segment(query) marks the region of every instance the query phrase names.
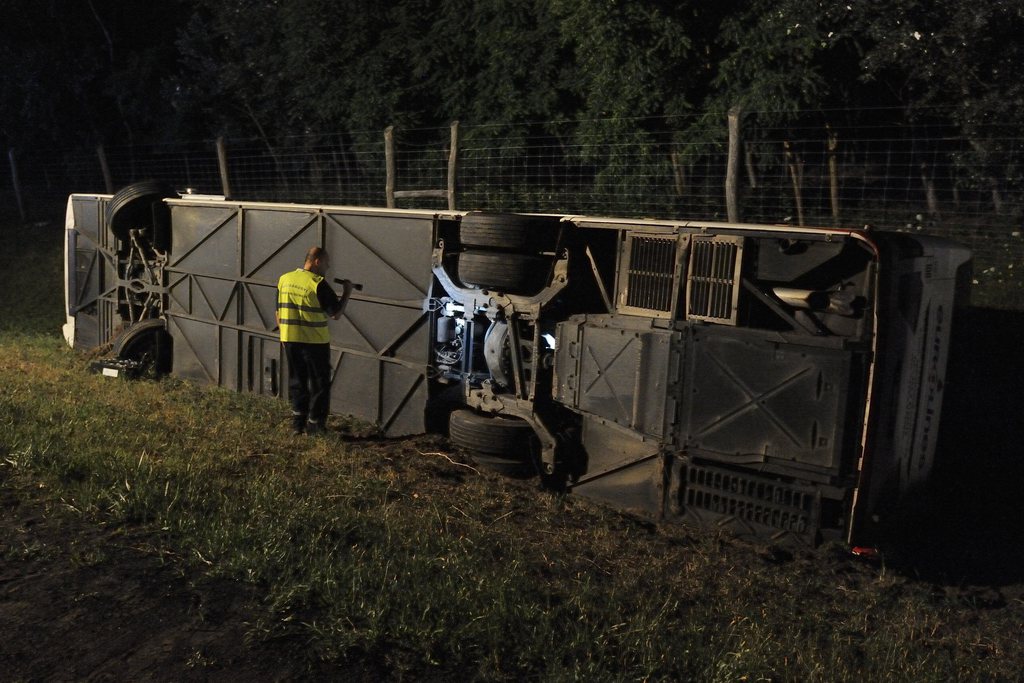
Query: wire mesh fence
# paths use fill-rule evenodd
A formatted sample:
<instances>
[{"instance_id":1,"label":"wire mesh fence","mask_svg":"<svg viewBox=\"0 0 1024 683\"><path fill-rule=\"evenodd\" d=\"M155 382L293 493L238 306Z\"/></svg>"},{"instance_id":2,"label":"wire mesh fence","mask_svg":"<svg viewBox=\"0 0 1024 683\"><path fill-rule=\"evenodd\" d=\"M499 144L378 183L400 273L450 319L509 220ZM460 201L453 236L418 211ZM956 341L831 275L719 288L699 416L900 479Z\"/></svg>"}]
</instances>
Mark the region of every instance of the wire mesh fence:
<instances>
[{"instance_id":1,"label":"wire mesh fence","mask_svg":"<svg viewBox=\"0 0 1024 683\"><path fill-rule=\"evenodd\" d=\"M969 135L946 121L877 121L843 126L818 115L813 123L769 125L755 113L744 118L736 168L738 219L748 222L839 225L910 229L952 226L1015 230L1024 208L1023 139L1012 126L995 123L973 125ZM547 212L725 220L729 140L724 117L674 117L628 121L581 121L459 127L455 163L455 195L458 209ZM383 132L365 132L225 140L226 179L221 172L214 140L115 147L66 153L13 150L9 173L17 172L19 189L28 199L78 192L105 192L141 179L159 179L182 191L221 194L227 182L233 199L381 206L385 204L386 160ZM449 174L450 129L396 130L394 187L402 191L444 188ZM399 206L441 208L445 202L434 199L406 199ZM2 184L11 189L13 177Z\"/></svg>"},{"instance_id":2,"label":"wire mesh fence","mask_svg":"<svg viewBox=\"0 0 1024 683\"><path fill-rule=\"evenodd\" d=\"M384 130L279 137L274 139L236 138L222 141L206 140L61 151L11 150L0 179L0 213L22 216L23 222L54 220L55 207L71 192L106 193L138 180L159 179L181 192L222 195L228 187L231 199L385 207L388 187L398 191L454 189L455 207L462 210L519 211L672 219L726 220L730 139L725 115L605 121L536 122L531 124L458 126L453 163L451 127L394 131L391 179ZM802 116L799 123L778 124L759 112L745 115L734 150L735 218L744 222L875 227L950 236L975 250L975 282L1000 293L1000 306L1024 300L1024 244L1020 228L1024 206L1024 131L1019 123L995 121L955 125L949 110L908 122L903 112L880 110L876 112L819 112ZM447 208L445 192L431 198L399 198L398 208Z\"/></svg>"}]
</instances>

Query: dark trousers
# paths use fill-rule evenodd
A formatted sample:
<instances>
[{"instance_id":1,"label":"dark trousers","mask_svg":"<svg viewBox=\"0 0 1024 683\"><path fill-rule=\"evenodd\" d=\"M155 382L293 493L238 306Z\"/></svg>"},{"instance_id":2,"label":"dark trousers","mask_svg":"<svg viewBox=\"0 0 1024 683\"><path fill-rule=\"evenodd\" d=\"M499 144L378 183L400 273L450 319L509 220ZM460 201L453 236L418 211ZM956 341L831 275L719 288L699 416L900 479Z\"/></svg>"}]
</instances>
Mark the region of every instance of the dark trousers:
<instances>
[{"instance_id":1,"label":"dark trousers","mask_svg":"<svg viewBox=\"0 0 1024 683\"><path fill-rule=\"evenodd\" d=\"M301 429L307 420L323 427L329 411L331 383L330 348L328 344L316 344L296 342L287 342L283 344L288 365L289 379L288 385L294 426Z\"/></svg>"}]
</instances>

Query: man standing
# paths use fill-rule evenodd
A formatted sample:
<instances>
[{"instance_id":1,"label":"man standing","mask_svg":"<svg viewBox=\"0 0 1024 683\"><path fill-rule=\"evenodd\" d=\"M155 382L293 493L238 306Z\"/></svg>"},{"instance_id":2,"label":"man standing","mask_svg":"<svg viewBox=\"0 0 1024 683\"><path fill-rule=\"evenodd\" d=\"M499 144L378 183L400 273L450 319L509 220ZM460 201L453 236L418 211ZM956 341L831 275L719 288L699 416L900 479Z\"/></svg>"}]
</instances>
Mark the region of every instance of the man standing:
<instances>
[{"instance_id":1,"label":"man standing","mask_svg":"<svg viewBox=\"0 0 1024 683\"><path fill-rule=\"evenodd\" d=\"M283 274L278 281L276 317L288 365L289 377L289 395L292 407L292 428L295 433L319 433L324 431L330 403L331 376L328 316L339 319L352 292L352 284L347 280L342 281L344 289L340 299L324 279L329 267L329 255L322 247L311 247L306 255L303 268Z\"/></svg>"}]
</instances>

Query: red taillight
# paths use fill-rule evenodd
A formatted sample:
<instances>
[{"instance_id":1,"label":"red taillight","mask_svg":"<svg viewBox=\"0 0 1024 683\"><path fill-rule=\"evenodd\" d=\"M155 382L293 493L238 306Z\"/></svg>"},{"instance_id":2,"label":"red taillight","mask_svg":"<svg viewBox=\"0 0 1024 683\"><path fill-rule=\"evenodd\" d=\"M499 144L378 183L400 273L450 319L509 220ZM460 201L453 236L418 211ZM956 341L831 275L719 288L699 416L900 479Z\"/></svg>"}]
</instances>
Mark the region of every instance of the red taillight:
<instances>
[{"instance_id":1,"label":"red taillight","mask_svg":"<svg viewBox=\"0 0 1024 683\"><path fill-rule=\"evenodd\" d=\"M876 561L881 559L881 554L877 548L864 546L855 546L851 548L851 553L859 558Z\"/></svg>"}]
</instances>

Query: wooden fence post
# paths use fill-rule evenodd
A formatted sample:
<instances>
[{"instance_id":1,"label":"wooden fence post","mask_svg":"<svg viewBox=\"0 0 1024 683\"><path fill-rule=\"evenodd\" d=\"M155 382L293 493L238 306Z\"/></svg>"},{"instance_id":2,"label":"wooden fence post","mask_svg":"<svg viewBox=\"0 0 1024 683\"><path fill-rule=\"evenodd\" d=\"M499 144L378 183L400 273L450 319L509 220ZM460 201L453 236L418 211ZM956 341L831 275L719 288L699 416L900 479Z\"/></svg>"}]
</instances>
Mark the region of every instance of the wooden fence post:
<instances>
[{"instance_id":1,"label":"wooden fence post","mask_svg":"<svg viewBox=\"0 0 1024 683\"><path fill-rule=\"evenodd\" d=\"M229 179L227 157L226 143L223 136L218 136L216 140L216 147L218 159L218 164L222 188L222 193L227 200L232 196L230 183Z\"/></svg>"},{"instance_id":2,"label":"wooden fence post","mask_svg":"<svg viewBox=\"0 0 1024 683\"><path fill-rule=\"evenodd\" d=\"M838 175L838 162L837 158L838 142L838 135L831 129L830 125L826 124L827 136L827 152L829 173L830 189L830 197L833 221L833 225L838 226L840 215Z\"/></svg>"},{"instance_id":3,"label":"wooden fence post","mask_svg":"<svg viewBox=\"0 0 1024 683\"><path fill-rule=\"evenodd\" d=\"M729 136L727 168L725 186L727 215L729 222L740 222L740 210L738 192L738 174L741 143L740 123L741 107L732 107L728 113L728 128Z\"/></svg>"},{"instance_id":4,"label":"wooden fence post","mask_svg":"<svg viewBox=\"0 0 1024 683\"><path fill-rule=\"evenodd\" d=\"M788 168L791 176L794 195L794 199L797 211L798 225L802 226L805 225L802 198L803 161L793 151L791 143L785 140L783 143Z\"/></svg>"},{"instance_id":5,"label":"wooden fence post","mask_svg":"<svg viewBox=\"0 0 1024 683\"><path fill-rule=\"evenodd\" d=\"M448 165L447 186L447 195L448 209L453 212L456 207L456 170L458 143L458 133L459 121L456 120L451 123L450 146Z\"/></svg>"},{"instance_id":6,"label":"wooden fence post","mask_svg":"<svg viewBox=\"0 0 1024 683\"><path fill-rule=\"evenodd\" d=\"M104 181L106 193L109 194L114 194L114 186L104 147L101 143L96 149L97 154Z\"/></svg>"},{"instance_id":7,"label":"wooden fence post","mask_svg":"<svg viewBox=\"0 0 1024 683\"><path fill-rule=\"evenodd\" d=\"M744 156L749 185L751 189L756 189L758 186L758 179L752 150L750 145L744 143Z\"/></svg>"},{"instance_id":8,"label":"wooden fence post","mask_svg":"<svg viewBox=\"0 0 1024 683\"><path fill-rule=\"evenodd\" d=\"M396 170L394 139L394 126L389 126L384 130L385 148L386 184L385 188L386 204L387 208L394 208L396 199L417 198L437 198L447 200L448 210L455 210L456 200L455 196L458 147L458 121L453 121L451 125L450 144L447 175L447 187L442 189L404 190L395 190Z\"/></svg>"},{"instance_id":9,"label":"wooden fence post","mask_svg":"<svg viewBox=\"0 0 1024 683\"><path fill-rule=\"evenodd\" d=\"M934 182L929 172L929 168L926 162L920 162L920 173L922 182L925 192L928 214L932 217L939 217L940 213L938 200Z\"/></svg>"},{"instance_id":10,"label":"wooden fence post","mask_svg":"<svg viewBox=\"0 0 1024 683\"><path fill-rule=\"evenodd\" d=\"M686 173L686 169L683 164L681 153L677 150L673 150L670 154L670 160L673 171L673 175L675 192L678 197L683 197L686 193L686 184L687 180Z\"/></svg>"},{"instance_id":11,"label":"wooden fence post","mask_svg":"<svg viewBox=\"0 0 1024 683\"><path fill-rule=\"evenodd\" d=\"M22 222L26 222L26 215L19 178L18 174L14 148L10 148L8 154L12 183L19 214Z\"/></svg>"},{"instance_id":12,"label":"wooden fence post","mask_svg":"<svg viewBox=\"0 0 1024 683\"><path fill-rule=\"evenodd\" d=\"M387 208L394 208L395 204L394 192L395 182L395 168L394 151L393 126L389 126L384 130L385 148L386 184L385 189L386 204Z\"/></svg>"}]
</instances>

